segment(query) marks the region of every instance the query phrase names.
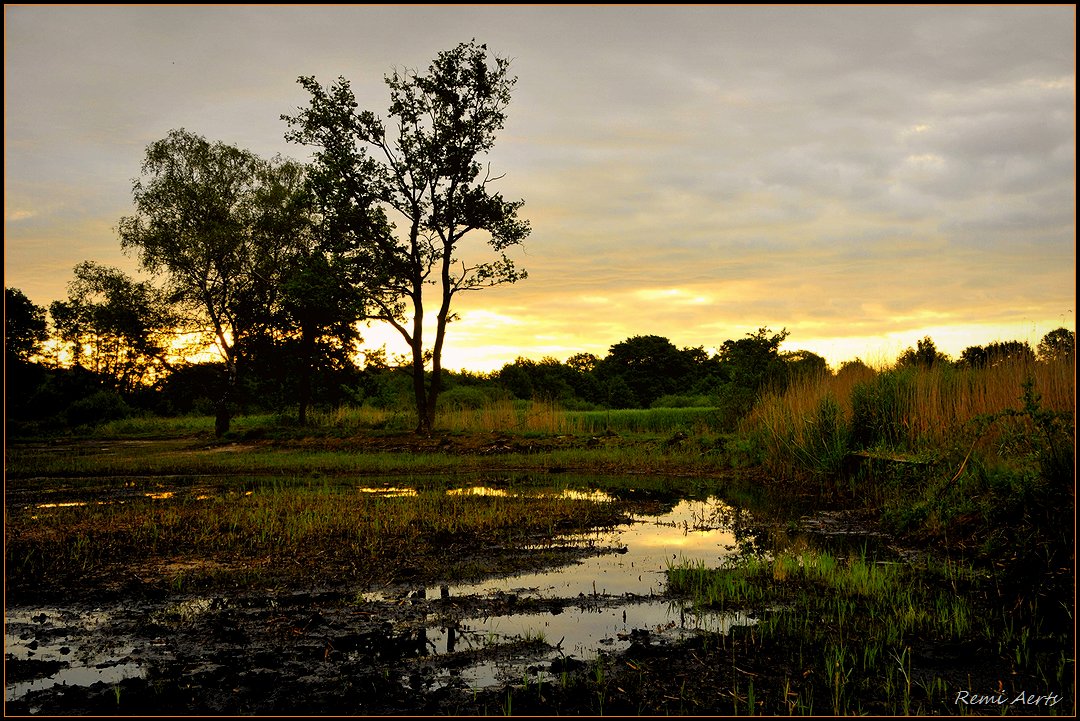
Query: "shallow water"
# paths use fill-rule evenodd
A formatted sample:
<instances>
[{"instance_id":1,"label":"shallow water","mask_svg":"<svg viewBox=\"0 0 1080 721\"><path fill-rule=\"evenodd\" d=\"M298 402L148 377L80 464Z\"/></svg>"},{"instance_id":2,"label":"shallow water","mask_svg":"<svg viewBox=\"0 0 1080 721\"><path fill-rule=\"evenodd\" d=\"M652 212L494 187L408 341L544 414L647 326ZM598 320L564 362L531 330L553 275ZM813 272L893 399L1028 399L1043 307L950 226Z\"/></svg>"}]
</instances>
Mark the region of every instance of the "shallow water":
<instances>
[{"instance_id":1,"label":"shallow water","mask_svg":"<svg viewBox=\"0 0 1080 721\"><path fill-rule=\"evenodd\" d=\"M491 618L469 618L452 628L425 628L424 641L433 655L479 649L517 639L541 638L554 649L542 654L523 653L518 660L483 661L454 674L470 687L481 688L521 678L528 669L565 657L588 661L600 654L622 651L632 644L675 640L700 631L727 633L733 625L749 625L757 621L743 614L696 614L686 606L663 598L667 568L685 562L700 562L715 568L738 553L739 545L730 523L737 510L716 497L702 501L682 500L670 512L637 518L608 532L559 537L558 541L577 545L616 549L554 570L510 576L476 583L426 587L422 592L426 598L511 595L523 602L532 599L579 598L580 606L553 613L519 613ZM364 594L371 601L393 601L393 594ZM479 486L467 492L484 493L485 489ZM595 500L606 500L595 493Z\"/></svg>"},{"instance_id":2,"label":"shallow water","mask_svg":"<svg viewBox=\"0 0 1080 721\"><path fill-rule=\"evenodd\" d=\"M738 511L718 498L679 501L668 513L642 517L604 532L558 537L557 544L609 550L557 569L468 584L429 587L422 592L427 599L512 596L516 599L570 599L558 613L524 613L455 619L451 624L432 614L420 628L397 628L391 633L415 635L418 655L436 660L459 652L508 647L521 640L545 641L528 645L530 649L450 670L440 669L424 683L435 686L455 684L481 688L529 676L542 678L553 661L570 658L582 662L638 644L661 643L703 631L726 632L733 626L756 622L745 615L696 615L683 605L663 598L667 567L686 561L717 567L739 552L732 522ZM65 666L44 678L6 684L7 701L18 699L30 692L59 685L115 684L124 679L146 676L148 663L168 663L169 653L154 644L141 648L112 635L110 629L122 613L131 622L132 609L8 608L5 626L5 651L9 660L59 662ZM194 598L159 609L142 609L142 615L167 613L177 619L207 611L214 605L208 598ZM401 602L401 590L364 593L364 601L372 604ZM599 501L610 500L602 491L553 491L554 494ZM479 485L449 492L502 495L510 492ZM407 489L381 487L361 490L394 493Z\"/></svg>"},{"instance_id":3,"label":"shallow water","mask_svg":"<svg viewBox=\"0 0 1080 721\"><path fill-rule=\"evenodd\" d=\"M144 676L145 670L140 664L126 661L136 649L134 645L120 641L102 646L99 639L108 636L108 629L113 625L113 613L101 609L91 610L57 607L32 609L7 609L5 616L5 654L7 658L25 661L58 662L67 665L46 677L6 684L6 701L12 701L34 691L60 685L87 686L100 682L115 683L127 678Z\"/></svg>"}]
</instances>

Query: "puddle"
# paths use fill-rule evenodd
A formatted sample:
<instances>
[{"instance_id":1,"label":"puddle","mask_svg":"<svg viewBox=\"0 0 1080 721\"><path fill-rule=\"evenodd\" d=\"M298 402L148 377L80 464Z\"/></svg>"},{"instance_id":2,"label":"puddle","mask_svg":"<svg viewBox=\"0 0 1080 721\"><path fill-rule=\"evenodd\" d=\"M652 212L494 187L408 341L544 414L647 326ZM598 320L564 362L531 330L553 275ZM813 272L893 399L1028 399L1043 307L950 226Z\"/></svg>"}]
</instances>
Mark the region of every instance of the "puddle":
<instances>
[{"instance_id":1,"label":"puddle","mask_svg":"<svg viewBox=\"0 0 1080 721\"><path fill-rule=\"evenodd\" d=\"M125 679L145 676L145 669L140 663L130 660L137 646L114 639L108 642L111 635L108 631L114 620L111 613L102 610L88 611L60 608L30 610L8 609L5 618L5 665L13 663L33 664L49 673L44 677L6 683L6 700L10 702L31 692L61 685L88 686L101 682L115 684Z\"/></svg>"},{"instance_id":2,"label":"puddle","mask_svg":"<svg viewBox=\"0 0 1080 721\"><path fill-rule=\"evenodd\" d=\"M557 666L560 661L568 658L588 662L602 654L625 651L634 644L647 645L677 641L701 632L727 633L733 626L754 624L756 620L743 613L697 615L680 605L661 601L646 601L604 608L581 608L564 610L559 613L518 614L488 619L469 619L453 627L424 629L425 642L434 656L465 651L479 651L515 641L539 640L544 642L539 651L525 651L492 661L486 661L447 673L437 680L443 683L460 679L470 688L481 689L521 679L526 673Z\"/></svg>"},{"instance_id":3,"label":"puddle","mask_svg":"<svg viewBox=\"0 0 1080 721\"><path fill-rule=\"evenodd\" d=\"M634 645L666 644L701 632L726 633L733 626L757 623L745 614L695 614L680 604L663 598L667 568L684 561L719 566L738 553L739 544L732 525L739 512L718 498L678 501L668 513L635 517L632 522L607 531L556 537L554 545L610 550L560 568L474 583L365 593L359 605L318 606L309 599L293 608L339 631L357 634L363 619L393 617L392 610L407 605L416 611L407 619L363 631L391 645L405 643L410 657L428 669L421 682L427 688L457 687L479 689L529 678L552 678L563 662L585 663L601 654L623 651ZM264 631L273 622L225 598L174 598L171 602L88 612L61 608L7 609L5 639L7 658L28 668L33 664L44 677L7 683L5 696L9 702L58 685L85 686L147 676L147 664L176 664L181 654L172 648L182 630L202 623L216 639L241 644L258 627L241 625L257 617ZM527 493L607 502L611 497L599 491L559 490ZM473 485L450 493L499 496L513 491ZM412 489L387 486L358 489L370 493L405 494ZM259 613L282 614L277 602L264 598ZM307 631L290 618L289 635L303 639ZM150 623L166 640L132 630ZM168 491L155 491L155 497L169 501Z\"/></svg>"},{"instance_id":4,"label":"puddle","mask_svg":"<svg viewBox=\"0 0 1080 721\"><path fill-rule=\"evenodd\" d=\"M608 532L558 537L560 543L616 549L558 569L467 584L432 586L422 590L424 599L448 599L478 596L509 598L519 604L546 599L577 599L579 607L562 609L559 613L517 613L495 617L468 618L451 627L426 627L420 640L432 655L482 649L523 639L541 639L554 649L544 653L521 654L521 658L482 662L429 681L433 683L464 683L471 688L483 688L521 678L530 666L547 665L563 657L588 662L599 654L623 651L635 642L645 644L678 640L689 634L708 632L727 633L733 625L751 625L757 620L742 614L697 614L682 605L662 598L668 567L687 561L719 566L738 552L738 542L728 522L737 511L721 500L713 498L703 501L681 501L667 514L634 518L634 522ZM398 594L365 593L366 600L381 602L401 600Z\"/></svg>"}]
</instances>

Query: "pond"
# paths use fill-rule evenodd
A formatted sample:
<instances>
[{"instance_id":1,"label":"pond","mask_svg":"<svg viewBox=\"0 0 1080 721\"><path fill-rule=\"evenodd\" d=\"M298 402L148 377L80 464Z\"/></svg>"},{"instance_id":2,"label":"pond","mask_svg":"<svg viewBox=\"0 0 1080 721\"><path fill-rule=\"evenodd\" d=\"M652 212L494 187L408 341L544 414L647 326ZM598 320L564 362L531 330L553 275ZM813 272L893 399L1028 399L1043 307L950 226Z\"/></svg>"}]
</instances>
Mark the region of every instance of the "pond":
<instances>
[{"instance_id":1,"label":"pond","mask_svg":"<svg viewBox=\"0 0 1080 721\"><path fill-rule=\"evenodd\" d=\"M559 663L579 663L637 644L663 643L703 631L724 632L732 626L756 622L743 614L702 614L664 597L665 571L672 564L689 561L716 566L742 551L733 526L747 521L748 514L715 497L672 501L653 514L635 515L631 522L600 532L559 536L552 543L591 550L592 554L564 567L479 582L408 588L366 589L346 605L359 618L392 619L379 628L396 654L422 659L433 668L422 681L427 685L458 685L478 690L557 667ZM178 656L168 631L199 618L235 614L242 602L225 597L177 597L150 603L125 602L88 608L79 606L8 607L5 618L5 654L26 669L36 669L31 678L7 679L6 698L9 702L52 687L116 684L124 679L146 677L149 668L167 664ZM195 500L209 496L206 488L156 491L140 494L165 501L186 493ZM612 500L603 490L561 489L546 492L601 502ZM359 492L409 496L411 488L385 483L358 487ZM446 491L453 494L504 495L513 491L476 484ZM34 505L42 514L75 501L51 501ZM289 603L271 600L267 612ZM111 501L98 498L91 503L124 502L122 497ZM508 648L517 652L493 653Z\"/></svg>"}]
</instances>

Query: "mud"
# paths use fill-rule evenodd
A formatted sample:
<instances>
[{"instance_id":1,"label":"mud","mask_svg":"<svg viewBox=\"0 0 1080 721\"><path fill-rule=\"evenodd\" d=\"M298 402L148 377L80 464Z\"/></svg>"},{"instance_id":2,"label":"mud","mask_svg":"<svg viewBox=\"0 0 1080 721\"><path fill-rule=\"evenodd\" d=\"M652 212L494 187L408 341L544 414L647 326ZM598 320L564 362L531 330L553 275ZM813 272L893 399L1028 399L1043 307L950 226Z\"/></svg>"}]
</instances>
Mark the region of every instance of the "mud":
<instances>
[{"instance_id":1,"label":"mud","mask_svg":"<svg viewBox=\"0 0 1080 721\"><path fill-rule=\"evenodd\" d=\"M829 714L830 679L823 666L824 649L809 643L795 650L754 637L759 618L752 613L720 615L695 612L664 594L664 565L680 556L714 564L726 555L758 551L769 535L793 530L790 523L765 524L715 498L689 502L640 494L635 521L613 530L554 540L542 558L505 547L458 549L455 553L483 568L516 568L518 572L453 583L426 567L405 586L351 588L338 584L289 583L286 573L274 587L175 593L137 569L115 583L73 579L61 593L54 578L43 589L8 588L5 628L5 715L638 715ZM1001 713L1001 707L965 707L919 690L936 676L947 675L951 688L1040 692L1006 676L992 640L974 639L913 649L909 672L919 710L932 713ZM911 552L879 532L869 513L829 510L802 517L795 529L835 548L875 546L903 559ZM47 497L7 493L9 504L97 502L146 491L130 479L132 485L108 491L55 484ZM895 714L875 691L855 701L861 713ZM1011 715L1073 709L1071 699L1055 709L1010 705ZM201 480L155 490L199 496ZM487 453L509 452L509 440L492 438Z\"/></svg>"},{"instance_id":2,"label":"mud","mask_svg":"<svg viewBox=\"0 0 1080 721\"><path fill-rule=\"evenodd\" d=\"M105 611L78 606L47 608L30 617L9 617L8 696L6 711L10 714L319 714L371 715L413 713L462 713L478 711L495 689L527 680L553 686L587 670L589 662L558 647L560 640L527 633L504 635L472 628L523 615L599 614L617 608L622 615L651 600L607 597L540 599L508 594L430 599L402 589L371 602L337 592L199 597L153 603L123 604ZM623 646L670 646L671 628L636 628L620 635Z\"/></svg>"}]
</instances>

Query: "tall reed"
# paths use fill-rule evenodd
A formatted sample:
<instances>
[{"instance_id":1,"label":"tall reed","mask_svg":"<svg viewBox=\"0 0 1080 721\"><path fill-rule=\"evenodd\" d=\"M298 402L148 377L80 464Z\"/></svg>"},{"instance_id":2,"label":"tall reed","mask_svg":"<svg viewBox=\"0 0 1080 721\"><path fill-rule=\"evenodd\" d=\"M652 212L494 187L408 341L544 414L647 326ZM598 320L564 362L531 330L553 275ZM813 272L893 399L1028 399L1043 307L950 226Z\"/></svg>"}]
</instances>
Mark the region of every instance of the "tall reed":
<instances>
[{"instance_id":1,"label":"tall reed","mask_svg":"<svg viewBox=\"0 0 1080 721\"><path fill-rule=\"evenodd\" d=\"M741 431L756 438L764 447L766 462L773 470L793 474L801 472L820 473L834 471L837 456L843 456L842 441L851 450L877 448L895 452L940 454L954 450L957 443L975 443L986 452L1009 453L1009 437L1020 432L1032 433L1031 419L1008 415L1007 411L1024 409L1024 383L1032 380L1043 410L1071 414L1075 401L1075 365L1070 361L1038 362L1016 360L976 369L944 365L931 368L890 368L869 375L843 374L800 378L781 392L765 393L741 427ZM994 423L972 423L993 416Z\"/></svg>"}]
</instances>

